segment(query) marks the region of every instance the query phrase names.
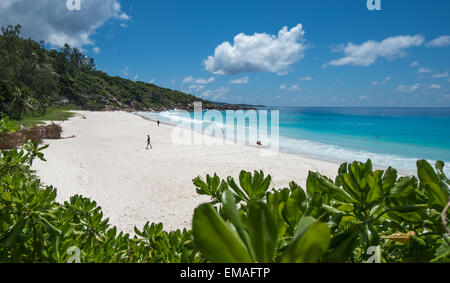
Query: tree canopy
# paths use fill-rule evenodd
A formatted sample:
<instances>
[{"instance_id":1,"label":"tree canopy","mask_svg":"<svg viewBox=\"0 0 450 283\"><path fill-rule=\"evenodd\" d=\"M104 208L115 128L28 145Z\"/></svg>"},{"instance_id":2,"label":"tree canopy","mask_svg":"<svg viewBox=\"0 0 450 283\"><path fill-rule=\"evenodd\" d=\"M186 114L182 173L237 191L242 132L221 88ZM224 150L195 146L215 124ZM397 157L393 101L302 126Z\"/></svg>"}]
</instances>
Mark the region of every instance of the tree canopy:
<instances>
[{"instance_id":1,"label":"tree canopy","mask_svg":"<svg viewBox=\"0 0 450 283\"><path fill-rule=\"evenodd\" d=\"M136 82L119 77L112 77L96 69L94 59L83 54L79 49L66 44L60 49L46 49L43 41L37 42L30 39L25 39L20 36L21 25L14 26L10 25L1 29L0 42L0 116L8 116L13 119L20 120L23 116L33 113L44 114L48 106L72 103L83 109L95 110L106 109L123 109L146 110L153 108L185 107L196 101L202 100L194 96L177 91L142 82Z\"/></svg>"}]
</instances>

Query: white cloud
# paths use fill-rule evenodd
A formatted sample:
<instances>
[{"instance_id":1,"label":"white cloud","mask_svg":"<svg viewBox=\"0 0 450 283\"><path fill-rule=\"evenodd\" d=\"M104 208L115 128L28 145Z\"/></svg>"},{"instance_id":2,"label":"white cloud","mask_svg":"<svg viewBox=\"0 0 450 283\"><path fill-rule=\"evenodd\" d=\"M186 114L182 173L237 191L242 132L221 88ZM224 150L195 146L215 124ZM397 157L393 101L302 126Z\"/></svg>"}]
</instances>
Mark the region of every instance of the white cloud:
<instances>
[{"instance_id":1,"label":"white cloud","mask_svg":"<svg viewBox=\"0 0 450 283\"><path fill-rule=\"evenodd\" d=\"M215 81L215 78L213 77L207 78L209 79L199 78L195 78L192 76L188 76L183 80L183 84L189 83L198 84L207 84L211 83Z\"/></svg>"},{"instance_id":2,"label":"white cloud","mask_svg":"<svg viewBox=\"0 0 450 283\"><path fill-rule=\"evenodd\" d=\"M442 47L449 46L450 44L450 36L446 35L447 36L441 36L427 43L427 47Z\"/></svg>"},{"instance_id":3,"label":"white cloud","mask_svg":"<svg viewBox=\"0 0 450 283\"><path fill-rule=\"evenodd\" d=\"M365 96L361 96L357 99L362 100L369 100L369 96L367 95L363 95Z\"/></svg>"},{"instance_id":4,"label":"white cloud","mask_svg":"<svg viewBox=\"0 0 450 283\"><path fill-rule=\"evenodd\" d=\"M99 54L101 51L99 47L95 47L91 50L96 54Z\"/></svg>"},{"instance_id":5,"label":"white cloud","mask_svg":"<svg viewBox=\"0 0 450 283\"><path fill-rule=\"evenodd\" d=\"M133 79L134 82L136 82L139 77L138 75L135 75Z\"/></svg>"},{"instance_id":6,"label":"white cloud","mask_svg":"<svg viewBox=\"0 0 450 283\"><path fill-rule=\"evenodd\" d=\"M209 77L211 78L205 79L200 78L193 81L196 83L197 84L206 84L211 83L215 81L215 78L213 77Z\"/></svg>"},{"instance_id":7,"label":"white cloud","mask_svg":"<svg viewBox=\"0 0 450 283\"><path fill-rule=\"evenodd\" d=\"M205 86L203 85L191 85L187 88L191 91L198 92L204 89Z\"/></svg>"},{"instance_id":8,"label":"white cloud","mask_svg":"<svg viewBox=\"0 0 450 283\"><path fill-rule=\"evenodd\" d=\"M416 67L420 65L418 61L415 61L411 63L410 66L412 67Z\"/></svg>"},{"instance_id":9,"label":"white cloud","mask_svg":"<svg viewBox=\"0 0 450 283\"><path fill-rule=\"evenodd\" d=\"M148 83L153 84L155 83L155 79L153 79Z\"/></svg>"},{"instance_id":10,"label":"white cloud","mask_svg":"<svg viewBox=\"0 0 450 283\"><path fill-rule=\"evenodd\" d=\"M415 46L421 45L424 41L424 37L420 34L415 36L402 36L390 37L380 42L369 40L360 45L350 43L346 46L340 48L340 51L345 53L346 56L336 60L329 62L329 65L337 66L350 65L369 66L376 62L377 58L382 58L393 59L405 55L405 49Z\"/></svg>"},{"instance_id":11,"label":"white cloud","mask_svg":"<svg viewBox=\"0 0 450 283\"><path fill-rule=\"evenodd\" d=\"M9 24L15 25L18 24L22 25L22 35L26 38L30 37L37 41L43 40L53 46L60 47L67 43L72 46L80 48L86 45L93 45L94 41L91 37L96 30L110 20L115 20L120 22L124 22L130 20L130 16L123 12L118 0L81 0L81 11L71 11L67 9L65 0L41 0L37 1L21 0L2 0L0 4L0 25L5 26Z\"/></svg>"},{"instance_id":12,"label":"white cloud","mask_svg":"<svg viewBox=\"0 0 450 283\"><path fill-rule=\"evenodd\" d=\"M296 84L292 85L289 89L289 91L300 91L301 88L300 88L298 84Z\"/></svg>"},{"instance_id":13,"label":"white cloud","mask_svg":"<svg viewBox=\"0 0 450 283\"><path fill-rule=\"evenodd\" d=\"M121 4L119 2L115 1L113 1L113 9L115 17L116 17L122 20L127 21L131 19L131 17L125 13L123 11L122 13Z\"/></svg>"},{"instance_id":14,"label":"white cloud","mask_svg":"<svg viewBox=\"0 0 450 283\"><path fill-rule=\"evenodd\" d=\"M448 77L448 72L444 72L446 73L441 73L433 75L432 77L435 78L444 78Z\"/></svg>"},{"instance_id":15,"label":"white cloud","mask_svg":"<svg viewBox=\"0 0 450 283\"><path fill-rule=\"evenodd\" d=\"M441 87L441 85L437 84L432 84L428 87L434 89L440 89Z\"/></svg>"},{"instance_id":16,"label":"white cloud","mask_svg":"<svg viewBox=\"0 0 450 283\"><path fill-rule=\"evenodd\" d=\"M214 100L222 98L226 93L230 92L230 89L227 87L221 87L221 88L213 90L208 90L202 93L200 97L204 98L205 99L209 99Z\"/></svg>"},{"instance_id":17,"label":"white cloud","mask_svg":"<svg viewBox=\"0 0 450 283\"><path fill-rule=\"evenodd\" d=\"M421 84L417 83L411 86L403 85L399 85L397 89L396 90L400 92L413 92L418 90L421 86Z\"/></svg>"},{"instance_id":18,"label":"white cloud","mask_svg":"<svg viewBox=\"0 0 450 283\"><path fill-rule=\"evenodd\" d=\"M229 82L232 84L247 84L249 81L249 77L245 76L245 77L235 79Z\"/></svg>"},{"instance_id":19,"label":"white cloud","mask_svg":"<svg viewBox=\"0 0 450 283\"><path fill-rule=\"evenodd\" d=\"M417 72L417 74L428 73L430 73L434 71L428 68L419 68Z\"/></svg>"},{"instance_id":20,"label":"white cloud","mask_svg":"<svg viewBox=\"0 0 450 283\"><path fill-rule=\"evenodd\" d=\"M315 79L309 76L307 76L299 79L300 82L305 81L311 81Z\"/></svg>"},{"instance_id":21,"label":"white cloud","mask_svg":"<svg viewBox=\"0 0 450 283\"><path fill-rule=\"evenodd\" d=\"M271 72L281 74L287 73L289 66L304 57L303 53L306 47L302 42L304 33L303 26L299 24L289 30L286 26L280 30L277 35L270 35L266 33L256 33L252 35L248 35L241 33L235 36L233 45L227 41L217 46L213 56L209 56L204 62L205 67L209 72L222 75L229 74L235 74L247 72Z\"/></svg>"},{"instance_id":22,"label":"white cloud","mask_svg":"<svg viewBox=\"0 0 450 283\"><path fill-rule=\"evenodd\" d=\"M378 81L374 81L370 84L373 86L377 85L379 83L380 85L384 85L388 83L391 79L390 77L386 77L383 81L379 82Z\"/></svg>"},{"instance_id":23,"label":"white cloud","mask_svg":"<svg viewBox=\"0 0 450 283\"><path fill-rule=\"evenodd\" d=\"M283 84L280 86L280 90L285 90L291 92L296 91L300 91L301 89L299 85L297 84L296 84L289 86L285 85L287 84Z\"/></svg>"},{"instance_id":24,"label":"white cloud","mask_svg":"<svg viewBox=\"0 0 450 283\"><path fill-rule=\"evenodd\" d=\"M120 72L126 77L130 76L129 75L129 67L127 66Z\"/></svg>"},{"instance_id":25,"label":"white cloud","mask_svg":"<svg viewBox=\"0 0 450 283\"><path fill-rule=\"evenodd\" d=\"M184 84L189 83L194 81L194 77L190 76L189 76L185 78L182 83Z\"/></svg>"}]
</instances>

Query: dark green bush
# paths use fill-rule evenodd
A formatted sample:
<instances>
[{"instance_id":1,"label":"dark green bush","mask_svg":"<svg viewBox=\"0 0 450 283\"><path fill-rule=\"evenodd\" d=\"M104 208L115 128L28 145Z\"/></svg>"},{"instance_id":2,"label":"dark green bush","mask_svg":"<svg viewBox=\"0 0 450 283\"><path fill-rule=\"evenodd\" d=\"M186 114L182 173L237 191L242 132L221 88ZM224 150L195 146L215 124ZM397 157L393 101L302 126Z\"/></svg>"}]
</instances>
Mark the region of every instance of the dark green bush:
<instances>
[{"instance_id":1,"label":"dark green bush","mask_svg":"<svg viewBox=\"0 0 450 283\"><path fill-rule=\"evenodd\" d=\"M398 177L395 169L389 168L385 171L379 170L373 171L370 160L365 163L354 162L342 164L335 181L314 172L309 173L305 191L293 182L285 189L269 191L271 176L265 177L262 172L251 173L242 171L239 177L239 186L232 177L221 181L217 174L213 177L207 176L205 182L199 177L193 181L198 193L211 196L211 203L200 206L194 213L193 231L197 246L204 255L211 260L222 262L378 262L449 262L450 256L448 226L442 218L448 217L448 211L443 212L449 200L449 181L443 172L443 162L437 162L435 172L428 162L421 160L417 162L418 177ZM238 210L235 203L240 205Z\"/></svg>"}]
</instances>

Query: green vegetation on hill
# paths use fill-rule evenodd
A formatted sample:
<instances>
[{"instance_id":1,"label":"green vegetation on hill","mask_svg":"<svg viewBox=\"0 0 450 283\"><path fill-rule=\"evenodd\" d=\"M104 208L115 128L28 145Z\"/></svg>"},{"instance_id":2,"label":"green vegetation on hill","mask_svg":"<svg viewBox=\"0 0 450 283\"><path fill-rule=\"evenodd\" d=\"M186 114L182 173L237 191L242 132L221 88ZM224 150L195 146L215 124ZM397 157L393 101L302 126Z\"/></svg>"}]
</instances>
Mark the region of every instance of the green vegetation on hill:
<instances>
[{"instance_id":1,"label":"green vegetation on hill","mask_svg":"<svg viewBox=\"0 0 450 283\"><path fill-rule=\"evenodd\" d=\"M24 39L20 37L21 26L2 28L0 39L0 116L8 116L12 119L19 120L25 117L45 115L50 106L73 104L87 110L115 109L130 110L147 110L151 108L160 109L178 107L187 107L195 101L203 101L195 96L141 82L136 82L118 77L112 77L103 72L96 70L94 60L84 55L76 48L72 48L67 44L59 50L52 49L48 50L44 48L44 42L36 42L30 39Z\"/></svg>"}]
</instances>

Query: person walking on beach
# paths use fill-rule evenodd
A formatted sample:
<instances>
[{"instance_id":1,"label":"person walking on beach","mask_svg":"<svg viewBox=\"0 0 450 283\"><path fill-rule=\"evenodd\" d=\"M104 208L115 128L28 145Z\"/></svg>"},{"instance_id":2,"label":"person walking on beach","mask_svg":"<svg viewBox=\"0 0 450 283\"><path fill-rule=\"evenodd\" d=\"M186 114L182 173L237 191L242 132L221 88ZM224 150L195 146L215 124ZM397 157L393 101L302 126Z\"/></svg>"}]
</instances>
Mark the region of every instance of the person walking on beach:
<instances>
[{"instance_id":1,"label":"person walking on beach","mask_svg":"<svg viewBox=\"0 0 450 283\"><path fill-rule=\"evenodd\" d=\"M157 125L159 128L160 124L160 121L158 119L157 121Z\"/></svg>"},{"instance_id":2,"label":"person walking on beach","mask_svg":"<svg viewBox=\"0 0 450 283\"><path fill-rule=\"evenodd\" d=\"M149 146L151 150L152 148L151 142L150 135L147 135L147 148L145 149L149 149Z\"/></svg>"}]
</instances>

